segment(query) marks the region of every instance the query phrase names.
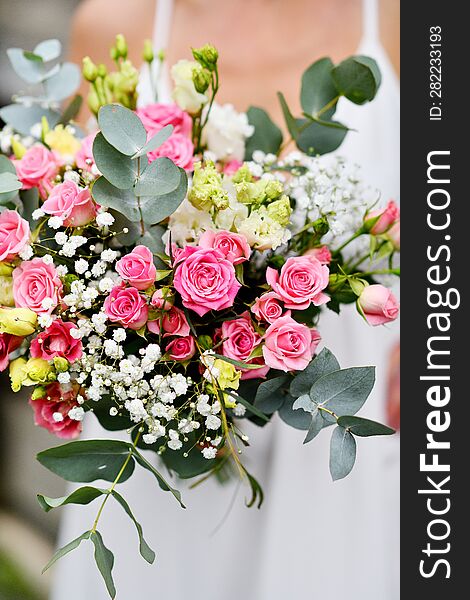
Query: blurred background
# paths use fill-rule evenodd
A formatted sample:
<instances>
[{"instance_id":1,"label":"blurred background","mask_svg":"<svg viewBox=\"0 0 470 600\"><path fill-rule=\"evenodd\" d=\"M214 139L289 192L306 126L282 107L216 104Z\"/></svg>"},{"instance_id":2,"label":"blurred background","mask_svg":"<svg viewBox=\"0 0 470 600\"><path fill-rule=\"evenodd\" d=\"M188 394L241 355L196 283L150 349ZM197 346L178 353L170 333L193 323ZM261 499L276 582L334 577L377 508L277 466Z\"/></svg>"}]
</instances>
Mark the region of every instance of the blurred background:
<instances>
[{"instance_id":1,"label":"blurred background","mask_svg":"<svg viewBox=\"0 0 470 600\"><path fill-rule=\"evenodd\" d=\"M34 426L26 393L12 394L7 373L0 373L0 600L44 600L47 596L49 577L40 575L41 569L48 561L52 552L60 514L51 513L46 520L35 496L35 490L40 490L52 496L61 496L64 491L63 482L44 469L35 461L31 459L37 452L55 443L55 439L44 430ZM32 2L28 0L0 0L0 106L8 104L13 93L18 92L21 82L10 66L6 54L7 47L32 48L42 40L54 37L60 39L66 51L71 19L79 0L53 0Z\"/></svg>"}]
</instances>

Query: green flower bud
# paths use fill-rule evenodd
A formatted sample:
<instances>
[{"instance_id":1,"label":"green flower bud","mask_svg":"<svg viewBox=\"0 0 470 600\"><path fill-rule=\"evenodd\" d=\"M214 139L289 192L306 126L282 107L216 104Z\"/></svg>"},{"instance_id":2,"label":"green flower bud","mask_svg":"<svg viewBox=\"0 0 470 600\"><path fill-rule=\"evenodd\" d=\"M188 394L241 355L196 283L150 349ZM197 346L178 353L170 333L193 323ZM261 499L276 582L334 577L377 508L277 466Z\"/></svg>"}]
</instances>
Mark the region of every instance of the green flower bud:
<instances>
[{"instance_id":1,"label":"green flower bud","mask_svg":"<svg viewBox=\"0 0 470 600\"><path fill-rule=\"evenodd\" d=\"M31 334L35 331L37 322L37 314L28 308L0 308L0 332L7 333L21 337L23 337Z\"/></svg>"},{"instance_id":2,"label":"green flower bud","mask_svg":"<svg viewBox=\"0 0 470 600\"><path fill-rule=\"evenodd\" d=\"M212 338L208 335L199 335L197 339L198 345L204 350L208 350L212 348L213 347L213 343Z\"/></svg>"},{"instance_id":3,"label":"green flower bud","mask_svg":"<svg viewBox=\"0 0 470 600\"><path fill-rule=\"evenodd\" d=\"M92 113L97 114L101 106L98 96L95 90L91 89L88 95L87 99L87 103L89 108Z\"/></svg>"},{"instance_id":4,"label":"green flower bud","mask_svg":"<svg viewBox=\"0 0 470 600\"><path fill-rule=\"evenodd\" d=\"M16 159L20 160L23 157L27 150L25 146L14 136L12 136L11 141L11 147L14 155Z\"/></svg>"},{"instance_id":5,"label":"green flower bud","mask_svg":"<svg viewBox=\"0 0 470 600\"><path fill-rule=\"evenodd\" d=\"M202 47L198 49L192 49L192 53L195 60L201 64L204 67L210 71L214 71L218 60L218 52L216 48L209 44L207 44Z\"/></svg>"},{"instance_id":6,"label":"green flower bud","mask_svg":"<svg viewBox=\"0 0 470 600\"><path fill-rule=\"evenodd\" d=\"M46 396L46 388L43 386L36 386L33 391L31 395L31 400L35 400L43 398Z\"/></svg>"},{"instance_id":7,"label":"green flower bud","mask_svg":"<svg viewBox=\"0 0 470 600\"><path fill-rule=\"evenodd\" d=\"M288 196L284 195L279 199L271 203L267 206L267 213L270 217L281 225L285 227L289 224L290 218L292 211L290 203Z\"/></svg>"},{"instance_id":8,"label":"green flower bud","mask_svg":"<svg viewBox=\"0 0 470 600\"><path fill-rule=\"evenodd\" d=\"M245 163L236 171L232 178L232 182L235 183L247 182L251 182L253 181L253 177L249 169L247 164Z\"/></svg>"},{"instance_id":9,"label":"green flower bud","mask_svg":"<svg viewBox=\"0 0 470 600\"><path fill-rule=\"evenodd\" d=\"M149 64L153 62L154 58L154 52L152 42L150 39L146 39L145 41L144 39L144 47L142 57L145 62L149 63Z\"/></svg>"},{"instance_id":10,"label":"green flower bud","mask_svg":"<svg viewBox=\"0 0 470 600\"><path fill-rule=\"evenodd\" d=\"M38 382L43 383L55 380L55 375L53 366L47 361L43 359L39 358L30 358L24 367L28 379L32 382ZM26 379L24 383L26 385L32 385Z\"/></svg>"},{"instance_id":11,"label":"green flower bud","mask_svg":"<svg viewBox=\"0 0 470 600\"><path fill-rule=\"evenodd\" d=\"M14 267L9 264L4 262L0 262L0 276L9 276L13 273Z\"/></svg>"},{"instance_id":12,"label":"green flower bud","mask_svg":"<svg viewBox=\"0 0 470 600\"><path fill-rule=\"evenodd\" d=\"M110 57L114 62L118 60L119 56L119 54L116 47L114 47L114 46L110 48Z\"/></svg>"},{"instance_id":13,"label":"green flower bud","mask_svg":"<svg viewBox=\"0 0 470 600\"><path fill-rule=\"evenodd\" d=\"M68 371L69 367L69 363L67 359L62 357L54 357L53 362L55 368L57 372L64 372Z\"/></svg>"},{"instance_id":14,"label":"green flower bud","mask_svg":"<svg viewBox=\"0 0 470 600\"><path fill-rule=\"evenodd\" d=\"M128 48L127 43L124 36L121 34L116 35L115 47L119 57L121 57L125 59L127 58Z\"/></svg>"},{"instance_id":15,"label":"green flower bud","mask_svg":"<svg viewBox=\"0 0 470 600\"><path fill-rule=\"evenodd\" d=\"M193 70L192 79L193 77L193 83L195 88L198 93L204 93L208 88L211 82L211 74L207 69L197 65Z\"/></svg>"},{"instance_id":16,"label":"green flower bud","mask_svg":"<svg viewBox=\"0 0 470 600\"><path fill-rule=\"evenodd\" d=\"M214 163L208 161L203 169L200 162L194 164L194 172L192 186L188 194L188 199L194 206L200 210L210 211L212 208L217 211L224 210L229 207L229 199L227 191L223 187L222 178L216 169Z\"/></svg>"},{"instance_id":17,"label":"green flower bud","mask_svg":"<svg viewBox=\"0 0 470 600\"><path fill-rule=\"evenodd\" d=\"M96 65L92 62L89 56L83 58L82 74L85 79L90 82L94 82L98 75L98 69Z\"/></svg>"},{"instance_id":18,"label":"green flower bud","mask_svg":"<svg viewBox=\"0 0 470 600\"><path fill-rule=\"evenodd\" d=\"M165 53L166 52L162 49L157 52L157 59L162 63L164 62L166 57Z\"/></svg>"},{"instance_id":19,"label":"green flower bud","mask_svg":"<svg viewBox=\"0 0 470 600\"><path fill-rule=\"evenodd\" d=\"M266 197L270 200L275 200L279 198L283 192L283 186L281 182L277 180L268 180L265 187L265 193Z\"/></svg>"},{"instance_id":20,"label":"green flower bud","mask_svg":"<svg viewBox=\"0 0 470 600\"><path fill-rule=\"evenodd\" d=\"M20 357L10 362L9 368L9 372L11 383L11 387L14 392L18 392L21 388L24 382L27 378L25 368L27 361L24 357Z\"/></svg>"},{"instance_id":21,"label":"green flower bud","mask_svg":"<svg viewBox=\"0 0 470 600\"><path fill-rule=\"evenodd\" d=\"M98 66L98 77L104 78L107 74L107 68L105 64L101 63Z\"/></svg>"}]
</instances>

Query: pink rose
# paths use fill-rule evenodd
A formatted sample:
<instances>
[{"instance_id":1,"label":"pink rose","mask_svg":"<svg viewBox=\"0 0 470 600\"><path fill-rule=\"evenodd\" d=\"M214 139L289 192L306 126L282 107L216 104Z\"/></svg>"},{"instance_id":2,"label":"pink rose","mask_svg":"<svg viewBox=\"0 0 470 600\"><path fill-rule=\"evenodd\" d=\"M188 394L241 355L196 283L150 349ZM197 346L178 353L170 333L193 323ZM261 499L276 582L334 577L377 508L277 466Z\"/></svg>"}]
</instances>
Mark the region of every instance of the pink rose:
<instances>
[{"instance_id":1,"label":"pink rose","mask_svg":"<svg viewBox=\"0 0 470 600\"><path fill-rule=\"evenodd\" d=\"M79 331L74 323L69 322L65 322L60 319L57 319L33 340L30 347L32 357L39 358L50 361L57 357L66 358L71 364L82 357L82 341L72 336L72 330Z\"/></svg>"},{"instance_id":2,"label":"pink rose","mask_svg":"<svg viewBox=\"0 0 470 600\"><path fill-rule=\"evenodd\" d=\"M163 318L158 318L155 320L148 322L148 329L155 334L160 334L160 323L162 323L164 333L163 337L174 336L180 336L185 337L190 334L190 327L183 311L179 308L172 306L170 310L163 315Z\"/></svg>"},{"instance_id":3,"label":"pink rose","mask_svg":"<svg viewBox=\"0 0 470 600\"><path fill-rule=\"evenodd\" d=\"M400 221L397 221L387 232L388 237L392 243L395 250L399 251L400 249Z\"/></svg>"},{"instance_id":4,"label":"pink rose","mask_svg":"<svg viewBox=\"0 0 470 600\"><path fill-rule=\"evenodd\" d=\"M251 310L256 316L258 320L265 321L272 324L274 322L283 315L282 299L276 292L267 292L255 300L255 302L251 308Z\"/></svg>"},{"instance_id":5,"label":"pink rose","mask_svg":"<svg viewBox=\"0 0 470 600\"><path fill-rule=\"evenodd\" d=\"M289 312L268 327L264 336L265 344L263 347L263 355L266 363L269 367L287 372L288 371L301 371L305 369L310 362L318 345L321 338L317 330L313 329L309 329L306 325L299 323L292 319Z\"/></svg>"},{"instance_id":6,"label":"pink rose","mask_svg":"<svg viewBox=\"0 0 470 600\"><path fill-rule=\"evenodd\" d=\"M8 366L9 362L9 354L18 348L21 344L24 338L5 333L0 333L0 372L5 370Z\"/></svg>"},{"instance_id":7,"label":"pink rose","mask_svg":"<svg viewBox=\"0 0 470 600\"><path fill-rule=\"evenodd\" d=\"M76 153L75 161L78 168L84 170L91 172L95 164L92 149L94 140L96 136L97 132L95 132L85 137L81 142L81 147L77 154Z\"/></svg>"},{"instance_id":8,"label":"pink rose","mask_svg":"<svg viewBox=\"0 0 470 600\"><path fill-rule=\"evenodd\" d=\"M122 257L116 264L116 270L124 281L126 281L132 286L139 290L146 290L155 282L156 274L156 269L153 260L153 253L144 245L137 245L132 252Z\"/></svg>"},{"instance_id":9,"label":"pink rose","mask_svg":"<svg viewBox=\"0 0 470 600\"><path fill-rule=\"evenodd\" d=\"M223 254L218 250L187 246L177 259L181 262L176 266L173 283L176 290L180 293L184 306L194 311L201 317L211 310L221 310L232 306L236 295L242 285L236 280L234 267L232 263L224 258Z\"/></svg>"},{"instance_id":10,"label":"pink rose","mask_svg":"<svg viewBox=\"0 0 470 600\"><path fill-rule=\"evenodd\" d=\"M235 174L240 168L243 164L244 163L236 159L232 159L225 164L223 169L223 173L228 176L231 176Z\"/></svg>"},{"instance_id":11,"label":"pink rose","mask_svg":"<svg viewBox=\"0 0 470 600\"><path fill-rule=\"evenodd\" d=\"M13 294L16 307L28 308L39 314L50 314L59 303L62 292L62 283L56 270L53 264L45 264L41 258L35 258L30 261L25 261L13 270Z\"/></svg>"},{"instance_id":12,"label":"pink rose","mask_svg":"<svg viewBox=\"0 0 470 600\"><path fill-rule=\"evenodd\" d=\"M62 439L73 439L78 437L82 429L82 425L81 421L71 419L68 414L71 409L79 406L76 400L76 393L73 389L67 390L62 389L59 383L55 382L47 386L44 397L34 400L30 399L29 404L33 408L35 424L46 429L51 433Z\"/></svg>"},{"instance_id":13,"label":"pink rose","mask_svg":"<svg viewBox=\"0 0 470 600\"><path fill-rule=\"evenodd\" d=\"M215 232L211 230L206 230L201 236L199 240L198 245L203 248L213 248L219 250L224 256L224 257L235 265L243 262L249 259L251 254L251 250L249 245L245 236L240 234L230 232L224 230Z\"/></svg>"},{"instance_id":14,"label":"pink rose","mask_svg":"<svg viewBox=\"0 0 470 600\"><path fill-rule=\"evenodd\" d=\"M255 330L248 311L246 311L237 319L223 322L221 329L221 338L224 340L222 344L222 354L232 359L250 364L255 361L247 361L255 347L261 343L261 337ZM246 379L254 377L264 377L269 369L269 366L258 369L239 369L243 372L242 379Z\"/></svg>"},{"instance_id":15,"label":"pink rose","mask_svg":"<svg viewBox=\"0 0 470 600\"><path fill-rule=\"evenodd\" d=\"M13 210L4 210L0 215L0 261L8 261L13 259L26 245L30 237L30 228L28 222L19 215L17 211Z\"/></svg>"},{"instance_id":16,"label":"pink rose","mask_svg":"<svg viewBox=\"0 0 470 600\"><path fill-rule=\"evenodd\" d=\"M154 103L141 108L136 111L144 126L147 132L152 136L161 129L167 125L173 125L174 129L173 133L181 134L187 137L191 136L192 126L192 118L175 104Z\"/></svg>"},{"instance_id":17,"label":"pink rose","mask_svg":"<svg viewBox=\"0 0 470 600\"><path fill-rule=\"evenodd\" d=\"M193 160L194 146L189 138L179 133L173 133L160 147L148 153L149 163L159 157L167 157L173 161L178 166L188 171L193 170Z\"/></svg>"},{"instance_id":18,"label":"pink rose","mask_svg":"<svg viewBox=\"0 0 470 600\"><path fill-rule=\"evenodd\" d=\"M151 303L152 306L159 310L170 310L174 302L174 298L171 292L167 289L166 291L162 289L157 289L152 296Z\"/></svg>"},{"instance_id":19,"label":"pink rose","mask_svg":"<svg viewBox=\"0 0 470 600\"><path fill-rule=\"evenodd\" d=\"M370 233L377 235L384 233L395 223L400 219L400 209L393 200L390 200L385 209L380 209L369 212L365 217L367 221L375 217L379 217L379 218L370 230Z\"/></svg>"},{"instance_id":20,"label":"pink rose","mask_svg":"<svg viewBox=\"0 0 470 600\"><path fill-rule=\"evenodd\" d=\"M194 339L191 335L184 337L178 337L171 341L166 347L166 352L172 360L179 361L184 361L189 359L193 357L195 353L196 349Z\"/></svg>"},{"instance_id":21,"label":"pink rose","mask_svg":"<svg viewBox=\"0 0 470 600\"><path fill-rule=\"evenodd\" d=\"M358 299L358 304L368 323L373 326L381 325L393 321L398 317L399 309L399 304L395 296L389 289L382 285L378 284L366 286Z\"/></svg>"},{"instance_id":22,"label":"pink rose","mask_svg":"<svg viewBox=\"0 0 470 600\"><path fill-rule=\"evenodd\" d=\"M38 187L41 198L46 197L52 186L51 180L57 175L59 168L54 154L42 145L35 145L28 149L20 160L13 160L19 180L23 183L23 189L29 189L33 187Z\"/></svg>"},{"instance_id":23,"label":"pink rose","mask_svg":"<svg viewBox=\"0 0 470 600\"><path fill-rule=\"evenodd\" d=\"M61 218L65 227L80 227L87 224L93 220L97 214L96 205L91 196L88 188L81 188L73 181L67 180L53 188L49 196L42 206L42 210L47 214Z\"/></svg>"},{"instance_id":24,"label":"pink rose","mask_svg":"<svg viewBox=\"0 0 470 600\"><path fill-rule=\"evenodd\" d=\"M329 270L327 266L321 264L319 260L314 257L301 257L289 257L281 269L280 275L276 269L269 267L267 268L266 277L267 281L275 292L281 297L284 302L286 308L300 310L304 310L312 303L317 307L329 301L329 297L321 291L328 286L329 280Z\"/></svg>"},{"instance_id":25,"label":"pink rose","mask_svg":"<svg viewBox=\"0 0 470 600\"><path fill-rule=\"evenodd\" d=\"M311 256L319 260L322 265L329 265L332 258L331 253L328 247L325 245L320 247L311 249L304 253L303 257L304 256L310 257Z\"/></svg>"},{"instance_id":26,"label":"pink rose","mask_svg":"<svg viewBox=\"0 0 470 600\"><path fill-rule=\"evenodd\" d=\"M148 305L135 287L126 287L124 283L122 284L113 288L104 303L104 311L110 321L117 322L124 326L134 330L137 330L144 326L147 321L148 315Z\"/></svg>"}]
</instances>

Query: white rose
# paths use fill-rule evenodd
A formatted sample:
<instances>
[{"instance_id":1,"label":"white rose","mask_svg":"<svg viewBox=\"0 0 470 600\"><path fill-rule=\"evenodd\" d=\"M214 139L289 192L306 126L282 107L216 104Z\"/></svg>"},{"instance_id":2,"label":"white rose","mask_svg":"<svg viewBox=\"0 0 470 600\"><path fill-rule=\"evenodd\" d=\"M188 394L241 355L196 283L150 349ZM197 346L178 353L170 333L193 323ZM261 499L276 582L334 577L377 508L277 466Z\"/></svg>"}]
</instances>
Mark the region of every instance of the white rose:
<instances>
[{"instance_id":1,"label":"white rose","mask_svg":"<svg viewBox=\"0 0 470 600\"><path fill-rule=\"evenodd\" d=\"M194 243L198 240L201 233L206 230L215 228L211 216L208 212L199 210L192 205L186 198L175 212L170 216L169 223L169 229L162 238L164 243L168 243L170 230L172 242L179 244L183 246Z\"/></svg>"},{"instance_id":2,"label":"white rose","mask_svg":"<svg viewBox=\"0 0 470 600\"><path fill-rule=\"evenodd\" d=\"M245 153L245 142L254 132L254 127L249 124L246 113L238 113L231 104L219 105L214 103L211 109L208 122L203 133L203 141L207 146L209 151L215 155L216 159L225 161L234 160L242 161Z\"/></svg>"},{"instance_id":3,"label":"white rose","mask_svg":"<svg viewBox=\"0 0 470 600\"><path fill-rule=\"evenodd\" d=\"M193 114L197 113L208 100L207 96L196 91L193 81L193 70L197 62L183 59L177 62L171 69L171 73L175 86L172 95L173 99L181 109L189 113Z\"/></svg>"}]
</instances>

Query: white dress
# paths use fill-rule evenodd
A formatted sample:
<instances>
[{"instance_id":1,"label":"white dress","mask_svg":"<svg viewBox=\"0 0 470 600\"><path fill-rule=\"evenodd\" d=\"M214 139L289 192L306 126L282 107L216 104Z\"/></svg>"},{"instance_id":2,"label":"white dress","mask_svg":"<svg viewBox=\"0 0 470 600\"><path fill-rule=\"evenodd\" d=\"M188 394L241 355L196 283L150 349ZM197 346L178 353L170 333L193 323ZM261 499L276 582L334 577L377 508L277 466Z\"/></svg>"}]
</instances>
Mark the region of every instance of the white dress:
<instances>
[{"instance_id":1,"label":"white dress","mask_svg":"<svg viewBox=\"0 0 470 600\"><path fill-rule=\"evenodd\" d=\"M191 491L177 482L188 509L183 511L170 495L162 492L150 474L137 469L130 481L120 486L158 557L151 567L139 556L137 534L119 505L109 501L98 525L107 546L115 553L114 574L118 600L134 600L138 595L149 599L196 600L281 600L285 598L320 600L399 600L399 437L358 440L358 461L350 477L333 484L328 471L329 430L305 447L302 443L304 432L295 431L277 419L263 430L255 432L253 445L245 454L245 461L265 489L266 498L261 510L244 507L245 487L235 483L223 486L211 480ZM337 116L359 132L350 132L340 152L363 166L364 179L382 190L385 199L399 195L399 94L397 78L378 40L377 0L364 0L364 37L358 52L375 57L382 69L383 81L376 100L368 106L340 105ZM337 316L327 311L321 324L324 345L332 349L343 366L377 364L377 385L362 414L384 421L386 368L390 348L397 338L396 328L370 328L350 309ZM91 544L85 544L57 564L51 600L105 600L108 596L93 561ZM97 504L65 508L59 542L61 546L90 528L97 511ZM159 0L157 9L155 47L166 47L171 26L172 0ZM86 423L86 437L119 437L102 429L93 417ZM166 99L167 90L161 85L160 100ZM247 427L248 434L257 427Z\"/></svg>"}]
</instances>

